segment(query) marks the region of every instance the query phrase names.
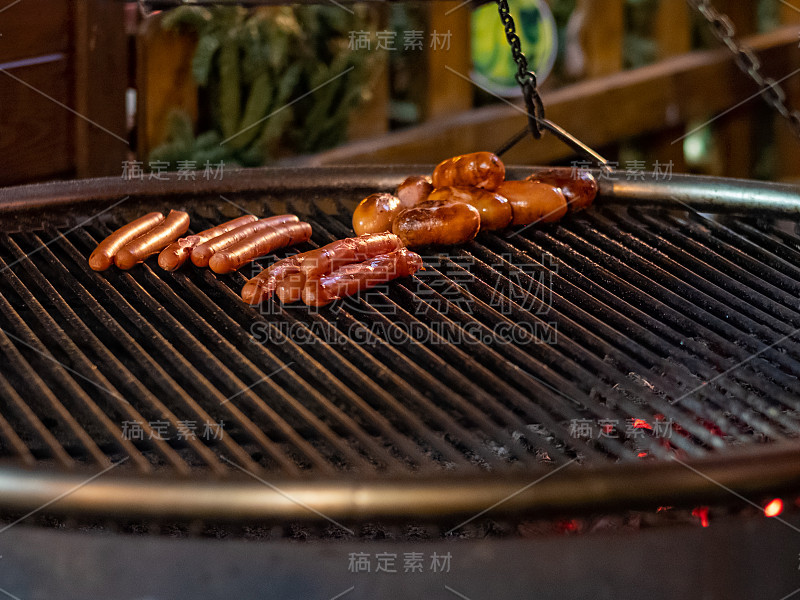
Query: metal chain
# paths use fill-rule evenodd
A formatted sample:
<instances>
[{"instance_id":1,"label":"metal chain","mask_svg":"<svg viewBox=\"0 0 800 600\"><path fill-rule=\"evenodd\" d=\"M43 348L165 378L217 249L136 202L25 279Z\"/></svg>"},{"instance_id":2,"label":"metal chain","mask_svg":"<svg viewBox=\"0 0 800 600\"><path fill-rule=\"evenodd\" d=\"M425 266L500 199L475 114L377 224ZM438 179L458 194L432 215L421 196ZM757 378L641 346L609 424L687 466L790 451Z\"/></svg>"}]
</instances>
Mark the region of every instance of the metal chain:
<instances>
[{"instance_id":1,"label":"metal chain","mask_svg":"<svg viewBox=\"0 0 800 600\"><path fill-rule=\"evenodd\" d=\"M543 129L543 123L545 116L543 103L537 87L537 82L535 73L529 69L527 59L522 51L520 39L516 33L516 28L507 0L496 0L501 21L503 25L507 40L511 48L512 56L518 67L515 77L517 83L521 86L528 116L528 127L531 133L536 139L540 139Z\"/></svg>"},{"instance_id":2,"label":"metal chain","mask_svg":"<svg viewBox=\"0 0 800 600\"><path fill-rule=\"evenodd\" d=\"M749 76L757 85L768 104L784 118L788 120L794 134L800 139L800 111L790 109L786 103L786 93L779 83L772 78L764 77L761 72L761 62L751 48L740 42L736 37L736 30L730 18L716 10L711 4L710 0L687 0L690 6L697 10L707 21L715 37L723 43L735 56L735 61L740 70Z\"/></svg>"}]
</instances>

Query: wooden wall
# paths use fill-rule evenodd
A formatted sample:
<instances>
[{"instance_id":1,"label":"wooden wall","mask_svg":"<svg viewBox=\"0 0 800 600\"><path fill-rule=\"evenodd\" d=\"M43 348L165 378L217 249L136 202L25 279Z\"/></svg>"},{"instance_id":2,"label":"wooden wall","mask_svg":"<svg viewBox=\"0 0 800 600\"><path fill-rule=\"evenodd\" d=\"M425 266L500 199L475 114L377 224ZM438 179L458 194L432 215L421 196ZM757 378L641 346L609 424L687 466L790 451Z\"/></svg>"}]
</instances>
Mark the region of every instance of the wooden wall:
<instances>
[{"instance_id":1,"label":"wooden wall","mask_svg":"<svg viewBox=\"0 0 800 600\"><path fill-rule=\"evenodd\" d=\"M125 89L127 81L127 59L121 3L102 0L23 0L0 8L0 153L0 185L5 185L72 176L88 176L119 173L127 151L125 115Z\"/></svg>"}]
</instances>

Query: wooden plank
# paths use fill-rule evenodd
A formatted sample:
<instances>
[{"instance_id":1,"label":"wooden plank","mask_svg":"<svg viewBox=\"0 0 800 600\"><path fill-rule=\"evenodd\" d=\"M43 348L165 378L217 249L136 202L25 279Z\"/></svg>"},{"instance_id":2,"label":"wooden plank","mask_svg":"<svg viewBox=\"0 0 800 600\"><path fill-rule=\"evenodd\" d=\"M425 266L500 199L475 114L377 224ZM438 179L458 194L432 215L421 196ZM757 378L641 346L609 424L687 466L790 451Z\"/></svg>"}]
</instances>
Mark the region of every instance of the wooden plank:
<instances>
[{"instance_id":1,"label":"wooden plank","mask_svg":"<svg viewBox=\"0 0 800 600\"><path fill-rule=\"evenodd\" d=\"M795 0L787 0L787 3L780 3L779 10L779 17L782 24L795 24L800 23L800 3Z\"/></svg>"},{"instance_id":2,"label":"wooden plank","mask_svg":"<svg viewBox=\"0 0 800 600\"><path fill-rule=\"evenodd\" d=\"M69 3L62 0L26 0L9 6L7 2L2 3L9 7L0 14L0 64L12 61L68 51L70 46L70 32L69 28L70 18Z\"/></svg>"},{"instance_id":3,"label":"wooden plank","mask_svg":"<svg viewBox=\"0 0 800 600\"><path fill-rule=\"evenodd\" d=\"M389 77L389 52L376 52L374 57L375 63L373 78L368 85L368 98L352 112L348 120L347 139L351 141L366 139L384 134L389 131L390 78ZM368 28L382 31L388 29L388 22L389 12L387 6L379 5L369 5L369 11Z\"/></svg>"},{"instance_id":4,"label":"wooden plank","mask_svg":"<svg viewBox=\"0 0 800 600\"><path fill-rule=\"evenodd\" d=\"M639 69L576 84L543 94L548 117L592 146L601 147L629 137L660 131L668 127L721 112L752 95L752 87L741 77L730 53L724 49L694 52ZM521 107L502 104L482 108L368 141L348 145L308 158L306 164L398 163L415 164L436 162L443 156L497 147L524 126L525 118ZM795 61L793 53L796 49L800 27L790 26L746 40L764 61L788 74ZM509 162L523 164L548 163L570 156L572 152L551 135L537 142L532 140L521 143L506 156Z\"/></svg>"},{"instance_id":5,"label":"wooden plank","mask_svg":"<svg viewBox=\"0 0 800 600\"><path fill-rule=\"evenodd\" d=\"M691 50L691 29L690 8L684 0L659 0L654 25L654 35L657 45L657 60L662 60L686 53ZM651 135L647 141L647 170L652 171L656 165L670 165L674 172L685 172L686 166L682 143L672 143L685 133L685 127L678 123L679 119L678 110L668 110L665 115L665 124L667 128Z\"/></svg>"},{"instance_id":6,"label":"wooden plank","mask_svg":"<svg viewBox=\"0 0 800 600\"><path fill-rule=\"evenodd\" d=\"M0 73L0 144L0 158L2 165L0 172L0 185L9 185L65 175L72 170L71 114L52 100L69 105L69 69L66 59L53 62L10 70L9 73L51 98L47 98L5 74Z\"/></svg>"},{"instance_id":7,"label":"wooden plank","mask_svg":"<svg viewBox=\"0 0 800 600\"><path fill-rule=\"evenodd\" d=\"M184 109L196 123L198 112L198 97L197 86L191 74L191 64L197 38L187 33L180 34L161 30L159 17L155 16L143 21L137 40L137 99L138 142L137 155L145 162L150 151L162 142L167 128L167 116L172 109Z\"/></svg>"},{"instance_id":8,"label":"wooden plank","mask_svg":"<svg viewBox=\"0 0 800 600\"><path fill-rule=\"evenodd\" d=\"M776 152L776 177L781 180L800 182L800 161L798 157L800 153L800 141L782 117L776 117L775 130ZM791 109L800 110L800 75L796 75L784 81L782 85L787 94L787 103ZM794 0L790 0L788 4L780 3L780 14L781 22L787 24L800 24L800 3ZM800 68L800 61L796 60L792 70Z\"/></svg>"},{"instance_id":9,"label":"wooden plank","mask_svg":"<svg viewBox=\"0 0 800 600\"><path fill-rule=\"evenodd\" d=\"M660 60L687 52L691 50L691 29L690 8L684 0L660 0L657 10L654 27L654 34L658 47L656 59Z\"/></svg>"},{"instance_id":10,"label":"wooden plank","mask_svg":"<svg viewBox=\"0 0 800 600\"><path fill-rule=\"evenodd\" d=\"M426 4L427 16L427 35L424 41L426 90L425 101L422 107L422 119L429 120L450 115L455 111L471 109L474 89L471 83L451 71L468 77L471 69L470 30L471 8L459 0L454 1L430 2ZM502 27L498 15L498 27Z\"/></svg>"},{"instance_id":11,"label":"wooden plank","mask_svg":"<svg viewBox=\"0 0 800 600\"><path fill-rule=\"evenodd\" d=\"M567 43L566 70L571 78L589 78L600 77L618 72L623 69L623 44L625 29L624 0L579 0L570 18L567 29Z\"/></svg>"},{"instance_id":12,"label":"wooden plank","mask_svg":"<svg viewBox=\"0 0 800 600\"><path fill-rule=\"evenodd\" d=\"M753 149L755 110L756 106L754 102L742 106L729 113L715 123L715 136L721 162L711 174L732 177L748 177L755 160ZM756 32L758 27L757 10L757 3L738 0L716 0L715 7L730 18L735 27L737 38ZM738 77L749 84L751 93L756 93L758 89L753 82L748 81L748 75L740 71Z\"/></svg>"},{"instance_id":13,"label":"wooden plank","mask_svg":"<svg viewBox=\"0 0 800 600\"><path fill-rule=\"evenodd\" d=\"M123 4L104 0L83 0L74 4L75 41L74 68L75 110L85 118L74 117L75 153L76 172L79 177L89 177L119 174L129 149L126 132L125 96L127 83L128 49L124 26Z\"/></svg>"}]
</instances>

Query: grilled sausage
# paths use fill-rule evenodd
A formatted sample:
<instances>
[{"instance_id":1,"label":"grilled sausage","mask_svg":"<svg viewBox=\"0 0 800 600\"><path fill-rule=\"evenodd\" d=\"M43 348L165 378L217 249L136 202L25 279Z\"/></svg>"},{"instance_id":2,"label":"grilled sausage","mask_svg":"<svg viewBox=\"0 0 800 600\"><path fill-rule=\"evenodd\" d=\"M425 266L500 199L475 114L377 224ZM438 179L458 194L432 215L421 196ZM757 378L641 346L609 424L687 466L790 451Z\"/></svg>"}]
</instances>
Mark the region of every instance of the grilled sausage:
<instances>
[{"instance_id":1,"label":"grilled sausage","mask_svg":"<svg viewBox=\"0 0 800 600\"><path fill-rule=\"evenodd\" d=\"M267 218L243 225L239 227L198 245L191 251L191 260L197 267L206 267L214 253L220 251L261 231L275 226L300 221L296 215L287 214Z\"/></svg>"},{"instance_id":2,"label":"grilled sausage","mask_svg":"<svg viewBox=\"0 0 800 600\"><path fill-rule=\"evenodd\" d=\"M498 188L497 193L508 199L511 204L513 216L511 225L526 225L538 222L553 222L562 218L568 212L567 203L564 195L558 187L537 181L506 181Z\"/></svg>"},{"instance_id":3,"label":"grilled sausage","mask_svg":"<svg viewBox=\"0 0 800 600\"><path fill-rule=\"evenodd\" d=\"M192 249L203 243L238 227L258 220L258 217L251 215L245 215L229 221L215 227L200 232L196 234L181 238L171 244L160 253L158 259L158 263L160 267L168 271L172 271L177 269L181 266L189 259Z\"/></svg>"},{"instance_id":4,"label":"grilled sausage","mask_svg":"<svg viewBox=\"0 0 800 600\"><path fill-rule=\"evenodd\" d=\"M146 233L131 241L119 250L114 258L114 262L118 268L125 270L129 269L145 260L149 256L159 252L187 231L190 224L190 218L187 212L171 210L169 214L164 221Z\"/></svg>"},{"instance_id":5,"label":"grilled sausage","mask_svg":"<svg viewBox=\"0 0 800 600\"><path fill-rule=\"evenodd\" d=\"M363 235L336 241L321 248L304 253L299 255L300 263L300 268L306 278L318 277L330 273L343 265L362 262L379 255L389 253L402 247L402 241L395 235L388 232Z\"/></svg>"},{"instance_id":6,"label":"grilled sausage","mask_svg":"<svg viewBox=\"0 0 800 600\"><path fill-rule=\"evenodd\" d=\"M393 226L393 233L399 237L405 245L409 247L431 245L452 245L465 243L473 239L477 234L480 228L480 213L476 208L466 203L449 200L450 201L426 201L414 207L405 210L398 215Z\"/></svg>"},{"instance_id":7,"label":"grilled sausage","mask_svg":"<svg viewBox=\"0 0 800 600\"><path fill-rule=\"evenodd\" d=\"M250 304L258 304L277 291L280 299L285 302L297 301L307 279L321 277L346 264L359 263L379 255L389 253L402 247L402 243L398 237L388 232L384 232L339 240L320 248L280 260L246 283L241 294L243 299Z\"/></svg>"},{"instance_id":8,"label":"grilled sausage","mask_svg":"<svg viewBox=\"0 0 800 600\"><path fill-rule=\"evenodd\" d=\"M249 304L254 305L258 304L270 297L275 292L278 285L287 277L293 274L301 274L300 267L300 255L295 255L278 261L245 283L241 293L243 300ZM302 275L302 282L306 280Z\"/></svg>"},{"instance_id":9,"label":"grilled sausage","mask_svg":"<svg viewBox=\"0 0 800 600\"><path fill-rule=\"evenodd\" d=\"M395 194L403 207L408 208L427 200L429 195L434 189L431 183L431 178L426 176L410 176L403 181L398 187Z\"/></svg>"},{"instance_id":10,"label":"grilled sausage","mask_svg":"<svg viewBox=\"0 0 800 600\"><path fill-rule=\"evenodd\" d=\"M433 201L444 200L449 200L466 203L476 208L480 214L480 230L494 230L501 229L509 225L512 219L512 210L510 202L502 196L494 192L479 188L457 187L445 187L434 190L429 196L429 200Z\"/></svg>"},{"instance_id":11,"label":"grilled sausage","mask_svg":"<svg viewBox=\"0 0 800 600\"><path fill-rule=\"evenodd\" d=\"M442 162L435 168L432 179L433 188L453 186L478 187L491 190L495 190L503 181L505 177L505 167L501 160L495 154L488 152L477 152L451 158Z\"/></svg>"},{"instance_id":12,"label":"grilled sausage","mask_svg":"<svg viewBox=\"0 0 800 600\"><path fill-rule=\"evenodd\" d=\"M392 223L397 214L405 208L397 197L387 193L375 193L363 199L356 208L353 215L353 229L357 235L385 232L391 230Z\"/></svg>"},{"instance_id":13,"label":"grilled sausage","mask_svg":"<svg viewBox=\"0 0 800 600\"><path fill-rule=\"evenodd\" d=\"M141 217L116 230L99 244L89 257L89 267L96 271L102 271L108 269L114 262L114 258L120 249L130 242L146 233L165 220L164 214L158 212L152 212Z\"/></svg>"},{"instance_id":14,"label":"grilled sausage","mask_svg":"<svg viewBox=\"0 0 800 600\"><path fill-rule=\"evenodd\" d=\"M304 273L299 270L296 272L287 273L282 280L278 282L275 290L275 294L282 303L290 303L295 302L301 299L306 280Z\"/></svg>"},{"instance_id":15,"label":"grilled sausage","mask_svg":"<svg viewBox=\"0 0 800 600\"><path fill-rule=\"evenodd\" d=\"M275 226L260 229L257 233L247 237L223 250L214 253L208 263L212 271L221 274L233 272L245 264L259 257L279 249L310 240L312 230L311 225L305 222L291 222Z\"/></svg>"},{"instance_id":16,"label":"grilled sausage","mask_svg":"<svg viewBox=\"0 0 800 600\"><path fill-rule=\"evenodd\" d=\"M589 207L597 195L598 185L594 176L588 171L563 167L544 170L529 176L526 180L535 181L540 181L560 188L566 199L570 212L575 212Z\"/></svg>"},{"instance_id":17,"label":"grilled sausage","mask_svg":"<svg viewBox=\"0 0 800 600\"><path fill-rule=\"evenodd\" d=\"M308 306L322 306L330 303L337 299L355 294L361 291L392 280L396 278L410 276L423 267L422 257L404 247L398 250L377 256L361 263L345 265L329 274L316 278L308 279L302 292L302 299Z\"/></svg>"}]
</instances>

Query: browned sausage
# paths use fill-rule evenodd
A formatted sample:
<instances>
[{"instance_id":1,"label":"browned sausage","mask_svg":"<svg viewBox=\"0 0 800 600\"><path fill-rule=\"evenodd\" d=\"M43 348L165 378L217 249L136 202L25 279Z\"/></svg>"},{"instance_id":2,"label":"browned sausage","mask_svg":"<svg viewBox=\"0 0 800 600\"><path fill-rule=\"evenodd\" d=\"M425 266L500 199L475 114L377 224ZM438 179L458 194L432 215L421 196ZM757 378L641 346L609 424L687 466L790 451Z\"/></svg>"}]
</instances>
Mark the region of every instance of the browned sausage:
<instances>
[{"instance_id":1,"label":"browned sausage","mask_svg":"<svg viewBox=\"0 0 800 600\"><path fill-rule=\"evenodd\" d=\"M298 272L287 273L278 283L275 290L276 295L282 303L288 303L295 302L301 299L306 280L304 273L298 270Z\"/></svg>"},{"instance_id":2,"label":"browned sausage","mask_svg":"<svg viewBox=\"0 0 800 600\"><path fill-rule=\"evenodd\" d=\"M346 265L326 275L308 280L302 292L302 299L308 306L323 306L337 299L355 294L361 291L392 280L396 278L410 276L423 267L422 257L404 247L395 251L374 257L364 262Z\"/></svg>"},{"instance_id":3,"label":"browned sausage","mask_svg":"<svg viewBox=\"0 0 800 600\"><path fill-rule=\"evenodd\" d=\"M170 271L175 270L185 263L189 258L193 248L207 241L215 238L238 227L258 220L258 217L251 215L245 215L229 221L215 227L200 232L196 234L181 238L171 244L160 253L158 259L158 263L161 268Z\"/></svg>"},{"instance_id":4,"label":"browned sausage","mask_svg":"<svg viewBox=\"0 0 800 600\"><path fill-rule=\"evenodd\" d=\"M476 208L463 202L449 201L426 201L399 214L394 223L393 232L409 247L429 245L452 245L465 243L473 239L477 234L480 228L480 213Z\"/></svg>"},{"instance_id":5,"label":"browned sausage","mask_svg":"<svg viewBox=\"0 0 800 600\"><path fill-rule=\"evenodd\" d=\"M410 176L403 181L398 187L395 194L403 207L408 208L427 200L429 195L434 189L431 183L431 178L426 176Z\"/></svg>"},{"instance_id":6,"label":"browned sausage","mask_svg":"<svg viewBox=\"0 0 800 600\"><path fill-rule=\"evenodd\" d=\"M199 267L206 267L214 253L224 249L265 229L287 223L298 222L299 218L295 215L287 214L267 218L243 225L205 242L200 244L193 249L191 253L191 259L194 264Z\"/></svg>"},{"instance_id":7,"label":"browned sausage","mask_svg":"<svg viewBox=\"0 0 800 600\"><path fill-rule=\"evenodd\" d=\"M589 171L563 167L558 167L541 171L529 176L526 180L535 181L540 181L560 188L566 199L570 212L575 212L589 207L597 195L598 185L594 176Z\"/></svg>"},{"instance_id":8,"label":"browned sausage","mask_svg":"<svg viewBox=\"0 0 800 600\"><path fill-rule=\"evenodd\" d=\"M506 181L498 188L497 192L508 199L512 207L513 216L512 225L525 225L537 222L553 222L562 218L567 212L567 203L563 193L559 188L552 185L536 181Z\"/></svg>"},{"instance_id":9,"label":"browned sausage","mask_svg":"<svg viewBox=\"0 0 800 600\"><path fill-rule=\"evenodd\" d=\"M327 274L344 265L361 262L379 255L389 253L402 247L402 242L395 234L384 232L359 236L336 241L321 248L304 253L300 255L300 267L307 279Z\"/></svg>"},{"instance_id":10,"label":"browned sausage","mask_svg":"<svg viewBox=\"0 0 800 600\"><path fill-rule=\"evenodd\" d=\"M130 242L146 233L155 227L165 219L164 214L157 212L152 212L141 217L116 230L99 244L89 257L89 267L96 271L102 271L108 269L114 262L114 258L120 249Z\"/></svg>"},{"instance_id":11,"label":"browned sausage","mask_svg":"<svg viewBox=\"0 0 800 600\"><path fill-rule=\"evenodd\" d=\"M434 190L429 196L430 201L449 200L463 202L475 207L480 212L480 230L494 230L501 229L509 225L512 219L512 210L510 202L504 197L494 192L479 188L457 187L445 187Z\"/></svg>"},{"instance_id":12,"label":"browned sausage","mask_svg":"<svg viewBox=\"0 0 800 600\"><path fill-rule=\"evenodd\" d=\"M385 232L391 230L392 223L397 213L403 210L403 206L398 198L388 193L375 193L363 199L356 208L353 215L353 229L357 235Z\"/></svg>"},{"instance_id":13,"label":"browned sausage","mask_svg":"<svg viewBox=\"0 0 800 600\"><path fill-rule=\"evenodd\" d=\"M190 223L190 218L187 212L171 210L169 214L164 221L146 233L131 241L119 250L114 258L115 265L123 270L127 270L144 261L147 257L160 251L181 236L188 230Z\"/></svg>"},{"instance_id":14,"label":"browned sausage","mask_svg":"<svg viewBox=\"0 0 800 600\"><path fill-rule=\"evenodd\" d=\"M300 255L295 255L278 261L245 283L241 293L243 300L249 304L254 305L258 304L270 297L275 291L278 285L287 277L293 274L301 274L300 267ZM306 280L302 275L302 282Z\"/></svg>"},{"instance_id":15,"label":"browned sausage","mask_svg":"<svg viewBox=\"0 0 800 600\"><path fill-rule=\"evenodd\" d=\"M293 222L262 229L250 236L213 254L209 262L211 270L220 274L230 273L238 269L243 265L261 256L271 253L278 249L304 242L310 239L312 232L311 225L305 222Z\"/></svg>"},{"instance_id":16,"label":"browned sausage","mask_svg":"<svg viewBox=\"0 0 800 600\"><path fill-rule=\"evenodd\" d=\"M495 154L488 152L477 152L451 158L440 163L434 170L432 181L434 188L453 186L477 187L494 190L502 183L505 177L505 167L501 160Z\"/></svg>"}]
</instances>

